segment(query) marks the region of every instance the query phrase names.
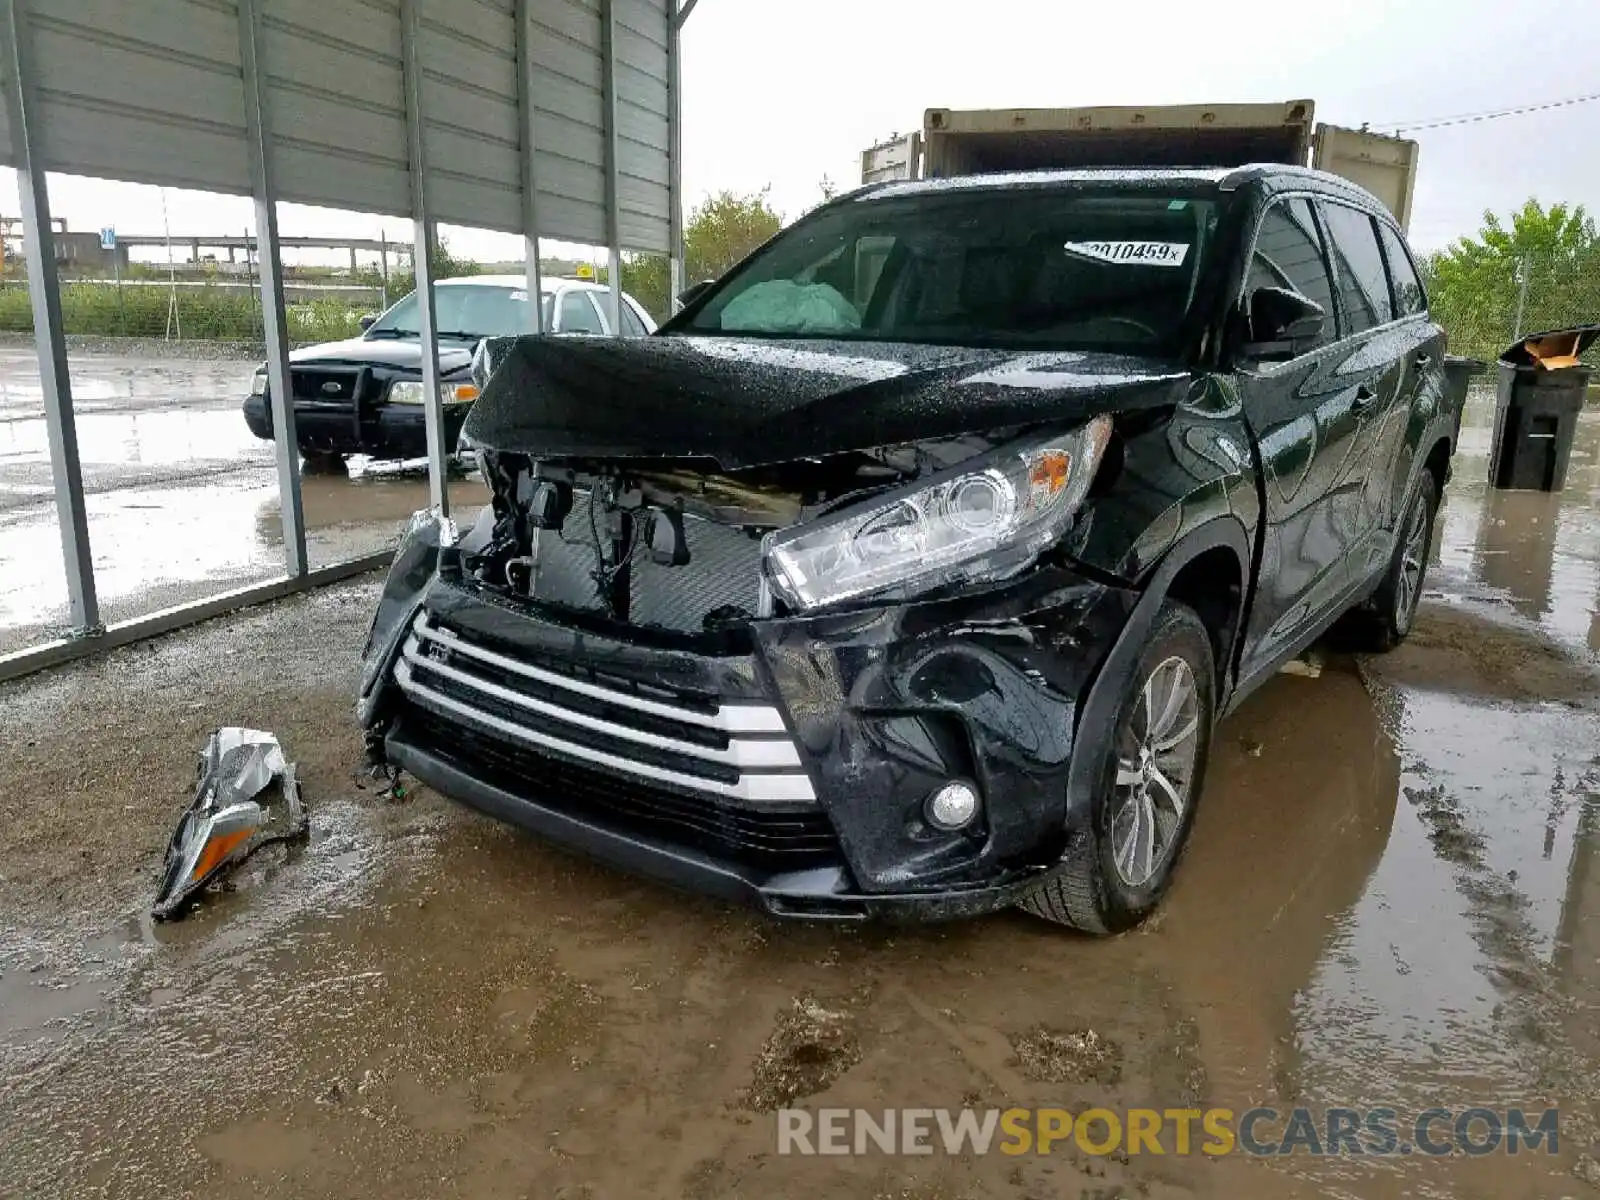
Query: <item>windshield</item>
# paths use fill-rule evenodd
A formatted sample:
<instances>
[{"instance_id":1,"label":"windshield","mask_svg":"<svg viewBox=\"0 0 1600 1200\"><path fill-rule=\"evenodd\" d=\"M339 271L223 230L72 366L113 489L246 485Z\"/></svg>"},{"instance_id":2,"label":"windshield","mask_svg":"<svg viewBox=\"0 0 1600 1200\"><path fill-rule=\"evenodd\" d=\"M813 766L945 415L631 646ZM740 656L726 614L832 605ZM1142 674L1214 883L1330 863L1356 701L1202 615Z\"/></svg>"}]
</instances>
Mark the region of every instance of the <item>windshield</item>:
<instances>
[{"instance_id":1,"label":"windshield","mask_svg":"<svg viewBox=\"0 0 1600 1200\"><path fill-rule=\"evenodd\" d=\"M510 336L528 333L532 328L525 289L504 286L467 284L435 287L436 325L441 336L456 334L479 338L489 336ZM373 324L367 336L388 337L417 336L419 327L418 302L414 291L396 303ZM544 327L549 328L551 297L546 295L543 302Z\"/></svg>"},{"instance_id":2,"label":"windshield","mask_svg":"<svg viewBox=\"0 0 1600 1200\"><path fill-rule=\"evenodd\" d=\"M799 225L725 280L683 327L690 331L748 335L1106 350L1167 354L1179 351L1216 221L1217 207L1211 200L1142 190L1092 189L1069 191L1020 190L935 193L843 204Z\"/></svg>"}]
</instances>

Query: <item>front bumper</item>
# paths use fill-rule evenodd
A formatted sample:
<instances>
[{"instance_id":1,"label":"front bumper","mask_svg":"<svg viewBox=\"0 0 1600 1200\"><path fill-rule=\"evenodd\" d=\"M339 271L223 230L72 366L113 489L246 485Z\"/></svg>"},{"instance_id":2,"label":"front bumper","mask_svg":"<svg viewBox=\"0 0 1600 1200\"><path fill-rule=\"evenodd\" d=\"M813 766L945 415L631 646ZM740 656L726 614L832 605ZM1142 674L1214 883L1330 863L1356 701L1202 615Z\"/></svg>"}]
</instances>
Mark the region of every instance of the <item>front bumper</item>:
<instances>
[{"instance_id":1,"label":"front bumper","mask_svg":"<svg viewBox=\"0 0 1600 1200\"><path fill-rule=\"evenodd\" d=\"M362 715L387 758L445 794L570 848L680 887L755 904L775 915L840 919L876 916L902 919L966 916L1010 905L1058 859L1067 836L1087 819L1068 805L1067 775L1078 708L1138 597L1054 567L958 597L823 616L757 621L744 642L707 652L698 640L640 630L606 632L549 606L515 605L459 581L446 567L403 612L391 607L392 633L370 644ZM922 818L927 795L954 777L975 782L985 800L980 818L965 831L941 832ZM421 562L411 562L403 588L417 585Z\"/></svg>"},{"instance_id":2,"label":"front bumper","mask_svg":"<svg viewBox=\"0 0 1600 1200\"><path fill-rule=\"evenodd\" d=\"M363 408L360 414L349 408L295 404L296 441L302 453L364 454L379 459L407 459L423 457L427 452L425 417L421 406L387 404ZM256 437L269 440L275 437L270 407L263 396L252 395L243 402L243 413L248 428ZM454 451L471 405L459 404L445 407L445 429L447 449Z\"/></svg>"}]
</instances>

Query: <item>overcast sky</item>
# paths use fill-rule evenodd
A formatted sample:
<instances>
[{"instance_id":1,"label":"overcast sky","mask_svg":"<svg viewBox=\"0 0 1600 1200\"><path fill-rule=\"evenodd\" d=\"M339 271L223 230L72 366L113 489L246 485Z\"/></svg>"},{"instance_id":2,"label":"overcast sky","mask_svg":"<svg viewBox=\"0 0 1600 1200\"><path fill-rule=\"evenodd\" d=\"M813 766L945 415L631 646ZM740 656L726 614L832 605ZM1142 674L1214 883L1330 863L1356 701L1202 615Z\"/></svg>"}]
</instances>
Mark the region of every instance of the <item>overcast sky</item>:
<instances>
[{"instance_id":1,"label":"overcast sky","mask_svg":"<svg viewBox=\"0 0 1600 1200\"><path fill-rule=\"evenodd\" d=\"M1075 0L702 0L684 30L684 180L689 205L715 189L754 190L770 185L775 206L791 217L817 201L823 176L846 188L858 182L860 148L919 126L924 109L1314 100L1319 121L1375 128L1600 93L1600 3L1584 0L1535 15L1508 0L1357 0L1316 10L1255 0L1079 2ZM1422 143L1410 238L1425 251L1477 229L1484 208L1507 212L1530 196L1600 208L1599 102L1506 119L1409 133ZM126 234L162 231L161 192L149 187L63 177L52 179L52 206L75 230L114 225ZM244 199L168 191L168 216L173 234L242 232L252 219ZM286 235L410 237L409 222L285 205L279 222ZM473 258L517 257L517 238L447 230L453 248ZM0 171L0 207L17 213L14 172Z\"/></svg>"}]
</instances>

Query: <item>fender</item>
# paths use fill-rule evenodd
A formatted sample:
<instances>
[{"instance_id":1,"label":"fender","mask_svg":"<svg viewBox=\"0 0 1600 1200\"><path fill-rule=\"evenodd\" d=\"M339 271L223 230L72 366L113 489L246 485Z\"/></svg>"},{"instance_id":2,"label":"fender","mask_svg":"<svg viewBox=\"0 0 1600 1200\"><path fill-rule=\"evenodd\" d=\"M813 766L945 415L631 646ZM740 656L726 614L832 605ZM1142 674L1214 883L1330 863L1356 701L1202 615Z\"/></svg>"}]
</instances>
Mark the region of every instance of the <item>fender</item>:
<instances>
[{"instance_id":1,"label":"fender","mask_svg":"<svg viewBox=\"0 0 1600 1200\"><path fill-rule=\"evenodd\" d=\"M1236 648L1243 628L1251 580L1251 557L1246 529L1234 516L1219 516L1202 523L1184 536L1163 556L1142 587L1142 594L1080 707L1067 781L1066 822L1069 835L1088 828L1095 793L1099 785L1097 755L1077 753L1077 747L1109 744L1115 736L1122 684L1138 661L1176 575L1203 552L1224 546L1237 556L1245 593L1235 617L1232 643ZM1234 675L1234 664L1224 663L1215 707L1218 715L1224 711Z\"/></svg>"}]
</instances>

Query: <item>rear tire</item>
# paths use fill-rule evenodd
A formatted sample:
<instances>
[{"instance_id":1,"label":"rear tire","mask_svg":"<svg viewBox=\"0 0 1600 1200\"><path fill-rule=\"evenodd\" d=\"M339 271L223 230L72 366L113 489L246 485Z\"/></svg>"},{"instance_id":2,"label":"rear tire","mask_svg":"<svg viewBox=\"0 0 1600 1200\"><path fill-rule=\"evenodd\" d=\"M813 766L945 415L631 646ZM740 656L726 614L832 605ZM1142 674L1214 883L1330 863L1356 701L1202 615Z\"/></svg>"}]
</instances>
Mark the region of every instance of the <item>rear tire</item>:
<instances>
[{"instance_id":1,"label":"rear tire","mask_svg":"<svg viewBox=\"0 0 1600 1200\"><path fill-rule=\"evenodd\" d=\"M1411 631L1423 588L1438 502L1437 486L1431 473L1425 471L1405 512L1389 568L1377 590L1368 601L1350 616L1352 649L1372 653L1385 653L1397 647Z\"/></svg>"},{"instance_id":2,"label":"rear tire","mask_svg":"<svg viewBox=\"0 0 1600 1200\"><path fill-rule=\"evenodd\" d=\"M1097 787L1088 829L1073 835L1059 865L1018 906L1036 916L1092 934L1112 934L1135 927L1152 913L1166 891L1189 837L1204 777L1215 713L1215 672L1211 637L1195 611L1170 599L1164 603L1134 671L1124 683L1114 738L1108 745L1083 748L1100 756Z\"/></svg>"}]
</instances>

